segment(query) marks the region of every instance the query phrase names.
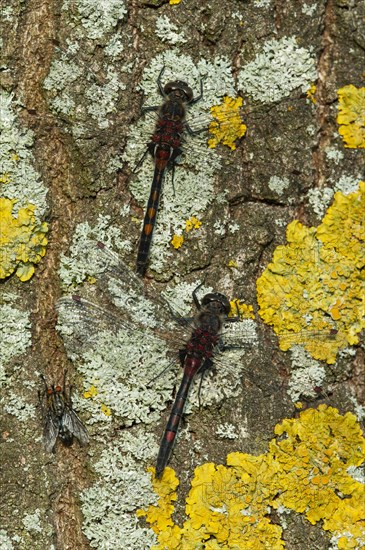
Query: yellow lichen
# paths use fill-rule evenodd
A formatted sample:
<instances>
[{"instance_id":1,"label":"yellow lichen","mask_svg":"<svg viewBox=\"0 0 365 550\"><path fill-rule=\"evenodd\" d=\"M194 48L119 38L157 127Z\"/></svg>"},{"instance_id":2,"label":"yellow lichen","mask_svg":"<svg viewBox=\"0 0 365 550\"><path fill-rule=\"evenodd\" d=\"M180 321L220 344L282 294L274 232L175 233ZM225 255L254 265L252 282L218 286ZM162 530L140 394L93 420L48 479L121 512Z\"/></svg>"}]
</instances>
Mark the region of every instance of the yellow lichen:
<instances>
[{"instance_id":1,"label":"yellow lichen","mask_svg":"<svg viewBox=\"0 0 365 550\"><path fill-rule=\"evenodd\" d=\"M179 249L182 245L184 241L184 237L181 235L174 235L171 241L172 246L176 249Z\"/></svg>"},{"instance_id":2,"label":"yellow lichen","mask_svg":"<svg viewBox=\"0 0 365 550\"><path fill-rule=\"evenodd\" d=\"M307 89L306 95L309 100L313 103L316 103L315 95L316 91L316 86L313 82L308 90Z\"/></svg>"},{"instance_id":3,"label":"yellow lichen","mask_svg":"<svg viewBox=\"0 0 365 550\"><path fill-rule=\"evenodd\" d=\"M167 467L164 471L161 479L159 480L154 477L152 479L152 483L154 491L159 497L157 505L150 505L147 510L137 510L137 516L140 517L145 516L152 528L157 533L162 532L166 534L166 529L171 537L172 534L171 529L174 525L171 518L174 510L173 502L175 501L177 497L176 492L179 482L174 471L171 468ZM154 474L156 469L148 467L148 471ZM177 531L174 535L177 536L178 528Z\"/></svg>"},{"instance_id":4,"label":"yellow lichen","mask_svg":"<svg viewBox=\"0 0 365 550\"><path fill-rule=\"evenodd\" d=\"M357 88L352 85L348 85L338 90L338 96L339 98L337 123L339 124L339 133L342 137L346 148L365 148L365 87L361 88Z\"/></svg>"},{"instance_id":5,"label":"yellow lichen","mask_svg":"<svg viewBox=\"0 0 365 550\"><path fill-rule=\"evenodd\" d=\"M365 494L364 485L354 479L348 472L349 467L359 467L365 459L365 441L355 417L350 413L343 415L333 408L321 405L316 409L308 409L300 414L299 418L285 420L274 428L277 438L272 440L267 454L256 456L237 452L227 455L227 466L208 463L196 468L186 503L187 519L181 528L171 520L178 481L171 469L167 468L161 481L153 480L153 487L159 497L158 506L150 506L147 511L138 511L139 516L146 516L158 538L158 545L154 546L154 550L187 550L193 548L228 549L246 549L259 550L267 548L277 550L285 548L280 525L272 523L268 514L269 507L277 509L283 506L298 513L303 513L311 524L321 522L323 528L339 539L339 548L358 548L365 543Z\"/></svg>"},{"instance_id":6,"label":"yellow lichen","mask_svg":"<svg viewBox=\"0 0 365 550\"><path fill-rule=\"evenodd\" d=\"M236 261L232 260L231 260L227 263L227 267L238 268L238 265Z\"/></svg>"},{"instance_id":7,"label":"yellow lichen","mask_svg":"<svg viewBox=\"0 0 365 550\"><path fill-rule=\"evenodd\" d=\"M85 397L83 398L89 399L94 397L98 394L98 390L97 389L93 384L89 389L90 390L85 391L83 395Z\"/></svg>"},{"instance_id":8,"label":"yellow lichen","mask_svg":"<svg viewBox=\"0 0 365 550\"><path fill-rule=\"evenodd\" d=\"M102 413L106 416L111 416L112 413L110 408L106 405L105 404L101 404L101 409Z\"/></svg>"},{"instance_id":9,"label":"yellow lichen","mask_svg":"<svg viewBox=\"0 0 365 550\"><path fill-rule=\"evenodd\" d=\"M13 206L18 201L5 198L0 198L0 249L1 253L0 274L0 278L5 278L11 275L14 271L21 281L26 281L30 279L34 272L34 265L38 263L45 254L47 242L46 234L49 230L46 222L41 223L36 220L35 214L36 206L29 204L25 207L19 209L17 215L13 215Z\"/></svg>"},{"instance_id":10,"label":"yellow lichen","mask_svg":"<svg viewBox=\"0 0 365 550\"><path fill-rule=\"evenodd\" d=\"M199 229L202 224L203 223L194 216L193 215L190 219L186 220L185 225L186 223L186 231L188 232L192 230L193 229Z\"/></svg>"},{"instance_id":11,"label":"yellow lichen","mask_svg":"<svg viewBox=\"0 0 365 550\"><path fill-rule=\"evenodd\" d=\"M272 504L275 508L282 505L301 513L305 513L307 519L313 524L322 521L324 529L336 534L345 531L358 536L360 528L364 529L362 535L365 543L365 512L364 501L365 495L364 486L349 475L348 468L360 466L365 458L365 442L355 416L349 412L342 416L335 408L320 405L317 409L309 409L301 413L299 419L285 420L275 428L275 434L280 437L285 433L285 439L280 441L273 440L270 444L270 452L280 466L276 476L276 481L281 487L280 494Z\"/></svg>"},{"instance_id":12,"label":"yellow lichen","mask_svg":"<svg viewBox=\"0 0 365 550\"><path fill-rule=\"evenodd\" d=\"M2 184L6 184L10 183L11 179L10 180L10 175L8 173L4 173L0 175L0 183Z\"/></svg>"},{"instance_id":13,"label":"yellow lichen","mask_svg":"<svg viewBox=\"0 0 365 550\"><path fill-rule=\"evenodd\" d=\"M83 395L85 399L94 399L98 394L99 393L97 387L93 385L86 391L85 391ZM108 406L103 403L100 404L100 409L102 413L106 416L110 416L112 415L112 411L111 410Z\"/></svg>"},{"instance_id":14,"label":"yellow lichen","mask_svg":"<svg viewBox=\"0 0 365 550\"><path fill-rule=\"evenodd\" d=\"M228 316L231 317L239 316L242 319L254 319L255 317L252 305L248 305L238 299L233 299L230 303L231 308L230 312Z\"/></svg>"},{"instance_id":15,"label":"yellow lichen","mask_svg":"<svg viewBox=\"0 0 365 550\"><path fill-rule=\"evenodd\" d=\"M333 205L329 208L320 227L307 228L298 221L292 222L287 228L287 245L277 247L273 255L273 259L257 282L258 302L260 306L259 313L266 323L271 324L279 338L280 348L285 351L295 344L302 344L314 358L334 363L339 349L358 343L358 334L364 327L363 304L361 298L364 294L362 270L365 260L363 215L365 210L365 183L361 181L359 191L346 196L339 192L335 194Z\"/></svg>"},{"instance_id":16,"label":"yellow lichen","mask_svg":"<svg viewBox=\"0 0 365 550\"><path fill-rule=\"evenodd\" d=\"M247 128L242 121L239 110L242 105L243 100L240 97L235 99L228 96L224 96L222 104L211 107L211 113L215 120L210 124L209 129L210 133L214 136L207 141L210 148L215 148L220 143L229 147L234 151L236 148L235 141L243 136L246 132Z\"/></svg>"},{"instance_id":17,"label":"yellow lichen","mask_svg":"<svg viewBox=\"0 0 365 550\"><path fill-rule=\"evenodd\" d=\"M198 229L202 226L202 222L194 216L191 217L191 218L185 221L185 229L186 233L187 233L194 229ZM185 240L183 235L177 235L175 234L171 240L171 244L175 249L179 249L182 245L184 241Z\"/></svg>"}]
</instances>

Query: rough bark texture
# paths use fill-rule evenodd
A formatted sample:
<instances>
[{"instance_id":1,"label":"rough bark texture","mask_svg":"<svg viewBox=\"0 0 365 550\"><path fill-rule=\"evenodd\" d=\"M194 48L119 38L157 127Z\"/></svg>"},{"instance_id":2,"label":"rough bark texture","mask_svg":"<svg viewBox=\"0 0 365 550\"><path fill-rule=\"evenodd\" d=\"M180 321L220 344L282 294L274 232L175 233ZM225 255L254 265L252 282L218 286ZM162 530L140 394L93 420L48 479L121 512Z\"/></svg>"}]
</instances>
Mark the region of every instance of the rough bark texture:
<instances>
[{"instance_id":1,"label":"rough bark texture","mask_svg":"<svg viewBox=\"0 0 365 550\"><path fill-rule=\"evenodd\" d=\"M294 36L299 46L312 49L318 73L315 109L298 89L280 101L264 104L246 96L242 115L249 130L233 154L222 150L226 165L215 177L216 194L227 192L225 204L213 201L206 212L203 237L187 239L187 252L177 252L165 273L157 275L150 271L145 284L161 290L176 271L191 284L197 274L216 289L256 305L255 283L272 256L275 247L285 241L285 225L296 218L308 226L320 223L307 199L308 190L332 185L343 173L358 177L364 167L362 150L343 149L344 157L335 169L324 152L331 143L341 144L336 125L337 89L349 83L360 86L364 70L364 3L342 0L317 1L312 16L302 13L303 2L255 2L214 0L207 2L184 0L176 6L134 0L126 3L127 14L110 26L109 31L93 39L88 38L80 16L81 3L69 1L66 10L55 0L3 1L2 10L10 15L2 18L3 57L2 88L15 97L20 124L33 130L35 167L48 189L48 211L45 218L50 228L48 249L31 280L23 284L11 276L2 284L3 290L16 293L22 310L31 312L32 344L25 354L10 361L6 368L8 382L2 389L5 405L7 391L17 391L27 402L37 406L38 374L43 371L52 381L59 382L66 367L74 380L75 374L56 329L55 304L62 294L58 270L61 254L68 251L76 224L86 221L95 224L99 213L110 215L113 223L120 226L135 247L125 259L134 264L140 229L131 216L142 218L143 208L130 193L131 166L121 164L119 169L107 170L108 160L124 151L131 124L139 118L143 95L137 90L143 69L155 55L172 47L155 34L156 19L165 14L188 39L178 48L195 60L227 56L235 77L268 40ZM40 413L24 422L3 410L1 416L1 525L15 548L39 550L50 548L80 550L90 548L90 541L83 535L79 493L94 482L91 454L77 445L65 449L58 443L55 457L49 459L42 450ZM278 350L268 328L261 325L260 347L246 357L243 393L216 406L195 411L190 420L190 431L201 443L201 456L222 464L227 453L238 450L253 454L265 453L276 423L295 414L286 390L290 367L288 355ZM107 114L109 126L101 130L83 106L89 82L81 77L74 84L74 102L80 109L78 121L87 127L80 140L72 135L73 115L58 114L50 107L53 91L45 90L43 84L54 59L67 49L67 38L75 38L79 28L80 49L75 55L76 65L90 68L99 86L108 80L103 48L113 35L118 36L124 48L118 60L127 67L120 79L126 89L119 88L113 111ZM354 357L346 356L329 371L334 393L323 400L343 412L352 410L351 391L360 403L364 398L362 379L363 352L358 348ZM302 516L292 514L285 530L286 548L293 550L330 548L329 537L317 526L310 525ZM236 440L216 441L212 438L214 423L242 424L244 417L248 435L237 445ZM180 475L191 468L188 440L181 440L171 464ZM241 230L223 235L213 230L217 216L222 220L222 208L229 219L238 223ZM266 185L273 175L290 179L290 185L283 195L276 194ZM23 517L41 509L42 531L25 527ZM189 477L186 473L177 505L177 521L182 520ZM166 420L167 410L159 425L145 430L155 430L157 441ZM119 213L123 205L131 205L130 216L121 220ZM230 258L240 260L239 270L226 268ZM217 282L225 282L228 288L217 288ZM278 216L283 222L282 227L274 224ZM128 548L127 542L113 547ZM309 405L316 407L322 398Z\"/></svg>"}]
</instances>

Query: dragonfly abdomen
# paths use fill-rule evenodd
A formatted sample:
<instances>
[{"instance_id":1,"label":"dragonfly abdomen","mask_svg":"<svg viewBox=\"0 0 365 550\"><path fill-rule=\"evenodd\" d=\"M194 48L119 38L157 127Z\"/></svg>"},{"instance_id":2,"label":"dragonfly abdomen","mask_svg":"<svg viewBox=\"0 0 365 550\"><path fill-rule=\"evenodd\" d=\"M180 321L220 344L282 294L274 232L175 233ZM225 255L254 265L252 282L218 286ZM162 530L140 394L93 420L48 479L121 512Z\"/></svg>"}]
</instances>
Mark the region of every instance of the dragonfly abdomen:
<instances>
[{"instance_id":1,"label":"dragonfly abdomen","mask_svg":"<svg viewBox=\"0 0 365 550\"><path fill-rule=\"evenodd\" d=\"M156 464L156 477L160 478L168 462L174 443L184 410L189 391L193 378L184 372L184 375L177 394L175 400L165 431L162 438Z\"/></svg>"},{"instance_id":2,"label":"dragonfly abdomen","mask_svg":"<svg viewBox=\"0 0 365 550\"><path fill-rule=\"evenodd\" d=\"M163 174L164 174L164 170L168 161L167 160L159 165L156 163L153 181L143 224L143 227L140 239L137 257L137 273L143 276L147 266L147 261L152 238L153 229L155 224L158 207L161 194Z\"/></svg>"}]
</instances>

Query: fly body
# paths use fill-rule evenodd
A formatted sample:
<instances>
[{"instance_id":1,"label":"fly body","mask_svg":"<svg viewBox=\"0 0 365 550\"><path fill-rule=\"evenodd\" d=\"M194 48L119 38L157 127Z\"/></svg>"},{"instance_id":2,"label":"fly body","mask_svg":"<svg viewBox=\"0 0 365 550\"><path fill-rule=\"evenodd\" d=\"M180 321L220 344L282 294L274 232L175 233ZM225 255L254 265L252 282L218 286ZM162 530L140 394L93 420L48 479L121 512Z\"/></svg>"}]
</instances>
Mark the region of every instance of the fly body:
<instances>
[{"instance_id":1,"label":"fly body","mask_svg":"<svg viewBox=\"0 0 365 550\"><path fill-rule=\"evenodd\" d=\"M71 392L71 387L67 395L65 386L66 372L64 373L64 386L56 385L49 386L44 376L42 376L44 383L44 388L43 392L39 392L39 399L41 407L44 425L43 432L43 439L45 448L47 452L52 452L58 436L64 445L68 446L72 445L75 436L82 445L86 445L89 441L89 437L86 429L82 422L72 407Z\"/></svg>"}]
</instances>

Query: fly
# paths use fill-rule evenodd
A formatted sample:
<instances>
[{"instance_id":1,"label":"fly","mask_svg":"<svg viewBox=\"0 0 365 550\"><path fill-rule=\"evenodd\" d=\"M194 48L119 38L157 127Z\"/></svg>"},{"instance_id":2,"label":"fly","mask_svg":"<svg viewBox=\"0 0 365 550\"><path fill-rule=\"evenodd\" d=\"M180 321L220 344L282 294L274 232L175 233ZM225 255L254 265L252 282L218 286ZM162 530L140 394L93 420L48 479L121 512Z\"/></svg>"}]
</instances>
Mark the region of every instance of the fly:
<instances>
[{"instance_id":1,"label":"fly","mask_svg":"<svg viewBox=\"0 0 365 550\"><path fill-rule=\"evenodd\" d=\"M136 167L140 165L148 152L153 156L155 168L153 178L138 249L136 270L139 275L143 276L146 270L149 251L161 193L163 177L167 167L171 165L173 177L176 158L182 154L181 143L181 136L185 129L191 134L198 133L193 131L185 121L186 106L194 104L203 97L202 80L200 94L194 98L192 90L187 83L179 80L169 82L163 87L160 79L166 67L162 67L157 80L159 91L164 100L163 104L159 107L155 106L148 107L143 111L158 111L158 118L155 129L146 151Z\"/></svg>"},{"instance_id":2,"label":"fly","mask_svg":"<svg viewBox=\"0 0 365 550\"><path fill-rule=\"evenodd\" d=\"M68 394L66 392L66 378L67 370L64 374L63 388L59 385L48 385L45 377L41 375L44 384L44 388L43 392L39 391L38 395L44 423L43 436L44 445L47 452L52 452L58 436L65 446L72 446L74 436L78 439L81 445L86 445L89 441L88 432L80 419L72 407L71 393L72 389L70 386Z\"/></svg>"}]
</instances>

